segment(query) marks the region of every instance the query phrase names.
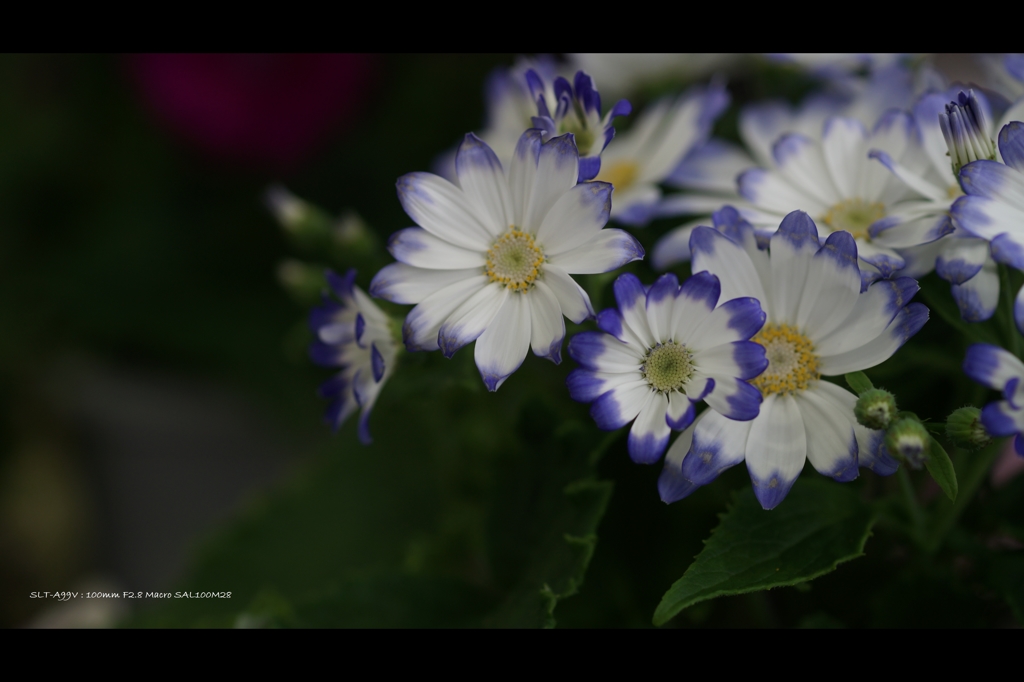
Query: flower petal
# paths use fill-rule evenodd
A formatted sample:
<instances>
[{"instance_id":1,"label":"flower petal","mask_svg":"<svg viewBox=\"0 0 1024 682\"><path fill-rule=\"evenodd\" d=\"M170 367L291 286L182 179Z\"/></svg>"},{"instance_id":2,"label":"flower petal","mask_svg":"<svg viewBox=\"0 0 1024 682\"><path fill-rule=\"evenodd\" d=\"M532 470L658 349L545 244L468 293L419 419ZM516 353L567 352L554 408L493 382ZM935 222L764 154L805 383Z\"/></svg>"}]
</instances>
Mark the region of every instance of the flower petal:
<instances>
[{"instance_id":1,"label":"flower petal","mask_svg":"<svg viewBox=\"0 0 1024 682\"><path fill-rule=\"evenodd\" d=\"M696 351L735 341L750 339L763 327L766 317L757 300L749 297L733 299L722 304L709 314L698 328L690 330L690 335L676 339L690 346Z\"/></svg>"},{"instance_id":2,"label":"flower petal","mask_svg":"<svg viewBox=\"0 0 1024 682\"><path fill-rule=\"evenodd\" d=\"M531 321L531 346L535 355L552 360L556 364L561 363L561 348L565 333L564 321L560 305L554 293L544 282L538 281L532 290L522 295L529 296Z\"/></svg>"},{"instance_id":3,"label":"flower petal","mask_svg":"<svg viewBox=\"0 0 1024 682\"><path fill-rule=\"evenodd\" d=\"M861 280L856 244L852 236L846 232L834 232L827 238L825 243L810 260L805 287L802 293L795 320L797 327L803 329L810 338L818 338L832 331L848 317L860 296Z\"/></svg>"},{"instance_id":4,"label":"flower petal","mask_svg":"<svg viewBox=\"0 0 1024 682\"><path fill-rule=\"evenodd\" d=\"M673 339L672 319L676 296L680 289L678 279L674 274L668 273L659 277L646 293L645 307L649 326L656 342L664 343Z\"/></svg>"},{"instance_id":5,"label":"flower petal","mask_svg":"<svg viewBox=\"0 0 1024 682\"><path fill-rule=\"evenodd\" d=\"M728 300L739 297L748 296L762 301L764 310L770 313L770 303L754 262L744 248L715 229L708 227L696 227L691 234L690 247L692 258L692 268L694 272L706 271L715 275L720 279L720 300Z\"/></svg>"},{"instance_id":6,"label":"flower petal","mask_svg":"<svg viewBox=\"0 0 1024 682\"><path fill-rule=\"evenodd\" d=\"M543 282L550 288L558 300L563 314L572 321L578 324L594 316L594 311L587 293L562 268L546 262L542 267Z\"/></svg>"},{"instance_id":7,"label":"flower petal","mask_svg":"<svg viewBox=\"0 0 1024 682\"><path fill-rule=\"evenodd\" d=\"M628 437L628 449L631 459L635 462L642 464L653 464L659 460L667 447L671 430L666 421L666 415L668 407L668 401L665 395L659 392L650 391L633 424Z\"/></svg>"},{"instance_id":8,"label":"flower petal","mask_svg":"<svg viewBox=\"0 0 1024 682\"><path fill-rule=\"evenodd\" d=\"M449 358L460 348L477 339L491 323L505 303L510 297L523 295L518 293L512 294L510 290L493 281L476 292L451 313L439 329L438 344L444 355Z\"/></svg>"},{"instance_id":9,"label":"flower petal","mask_svg":"<svg viewBox=\"0 0 1024 682\"><path fill-rule=\"evenodd\" d=\"M454 283L430 295L409 312L403 326L403 338L408 351L428 351L439 350L438 337L440 327L454 311L476 292L484 288L488 283L487 275L479 275Z\"/></svg>"},{"instance_id":10,"label":"flower petal","mask_svg":"<svg viewBox=\"0 0 1024 682\"><path fill-rule=\"evenodd\" d=\"M772 316L773 321L779 323L791 323L796 320L798 307L803 296L812 255L818 252L821 247L816 226L808 214L802 211L792 211L782 220L778 230L771 239Z\"/></svg>"},{"instance_id":11,"label":"flower petal","mask_svg":"<svg viewBox=\"0 0 1024 682\"><path fill-rule=\"evenodd\" d=\"M969 322L980 322L990 319L994 314L999 298L1000 285L997 265L989 258L978 273L968 281L951 286L951 293L959 308L962 319Z\"/></svg>"},{"instance_id":12,"label":"flower petal","mask_svg":"<svg viewBox=\"0 0 1024 682\"><path fill-rule=\"evenodd\" d=\"M615 430L625 425L635 418L648 399L649 395L654 392L646 379L640 378L636 380L618 385L602 395L593 403L590 413L599 428L603 430Z\"/></svg>"},{"instance_id":13,"label":"flower petal","mask_svg":"<svg viewBox=\"0 0 1024 682\"><path fill-rule=\"evenodd\" d=\"M712 376L728 376L743 379L751 379L761 374L768 365L764 346L752 341L737 341L711 347L694 353L693 363L704 374Z\"/></svg>"},{"instance_id":14,"label":"flower petal","mask_svg":"<svg viewBox=\"0 0 1024 682\"><path fill-rule=\"evenodd\" d=\"M486 385L491 392L496 391L502 384L522 363L529 349L531 333L530 302L526 294L515 293L507 295L504 303L484 332L477 338L474 355L476 364Z\"/></svg>"},{"instance_id":15,"label":"flower petal","mask_svg":"<svg viewBox=\"0 0 1024 682\"><path fill-rule=\"evenodd\" d=\"M832 356L860 346L878 337L890 324L897 314L908 304L919 288L917 282L910 278L898 278L894 280L880 280L871 285L866 292L858 296L851 312L834 330L822 336L812 339L820 356Z\"/></svg>"},{"instance_id":16,"label":"flower petal","mask_svg":"<svg viewBox=\"0 0 1024 682\"><path fill-rule=\"evenodd\" d=\"M537 243L543 250L546 256L553 258L577 248L595 239L609 219L611 205L612 185L602 182L585 182L569 189L558 198L544 216L536 234Z\"/></svg>"},{"instance_id":17,"label":"flower petal","mask_svg":"<svg viewBox=\"0 0 1024 682\"><path fill-rule=\"evenodd\" d=\"M618 276L613 285L613 289L617 304L625 324L637 337L646 348L652 348L656 343L647 318L646 307L646 293L643 286L635 275L628 273Z\"/></svg>"},{"instance_id":18,"label":"flower petal","mask_svg":"<svg viewBox=\"0 0 1024 682\"><path fill-rule=\"evenodd\" d=\"M706 272L699 272L684 281L674 299L669 324L669 334L672 339L680 342L691 337L716 306L720 297L721 288L719 278L713 274Z\"/></svg>"},{"instance_id":19,"label":"flower petal","mask_svg":"<svg viewBox=\"0 0 1024 682\"><path fill-rule=\"evenodd\" d=\"M532 234L536 234L545 217L555 203L563 194L576 185L578 173L578 152L573 138L571 134L552 138L541 146L539 154L528 205L521 229Z\"/></svg>"},{"instance_id":20,"label":"flower petal","mask_svg":"<svg viewBox=\"0 0 1024 682\"><path fill-rule=\"evenodd\" d=\"M445 242L475 251L486 251L493 239L501 233L500 224L493 224L480 215L462 190L447 180L431 173L418 172L401 176L397 182L398 198L404 210L418 225Z\"/></svg>"},{"instance_id":21,"label":"flower petal","mask_svg":"<svg viewBox=\"0 0 1024 682\"><path fill-rule=\"evenodd\" d=\"M441 239L420 228L413 227L397 231L390 237L387 249L396 259L406 264L427 269L462 269L483 267L487 262L483 251L472 251L455 245Z\"/></svg>"},{"instance_id":22,"label":"flower petal","mask_svg":"<svg viewBox=\"0 0 1024 682\"><path fill-rule=\"evenodd\" d=\"M612 271L630 262L643 259L645 253L643 248L633 236L622 230L611 228L606 228L601 230L587 243L549 259L549 263L573 274L599 274Z\"/></svg>"},{"instance_id":23,"label":"flower petal","mask_svg":"<svg viewBox=\"0 0 1024 682\"><path fill-rule=\"evenodd\" d=\"M819 387L829 382L819 383L795 395L804 422L807 445L807 457L818 472L842 482L852 480L858 476L858 444L854 429L855 422L852 410L845 409L844 405L831 399L827 391L819 391Z\"/></svg>"},{"instance_id":24,"label":"flower petal","mask_svg":"<svg viewBox=\"0 0 1024 682\"><path fill-rule=\"evenodd\" d=\"M445 270L427 269L396 262L383 267L374 277L368 290L372 296L401 304L417 304L449 285L478 275L479 268Z\"/></svg>"},{"instance_id":25,"label":"flower petal","mask_svg":"<svg viewBox=\"0 0 1024 682\"><path fill-rule=\"evenodd\" d=\"M704 399L710 407L728 418L739 421L747 421L756 418L762 405L762 397L760 391L746 382L727 375L714 375L714 389ZM698 373L693 379L703 378L703 373Z\"/></svg>"},{"instance_id":26,"label":"flower petal","mask_svg":"<svg viewBox=\"0 0 1024 682\"><path fill-rule=\"evenodd\" d=\"M746 463L753 485L755 495L764 509L772 509L784 499L803 468L806 459L807 445L805 428L798 404L791 395L770 395L765 399L758 417L752 421L746 445Z\"/></svg>"},{"instance_id":27,"label":"flower petal","mask_svg":"<svg viewBox=\"0 0 1024 682\"><path fill-rule=\"evenodd\" d=\"M966 375L975 381L994 390L1003 391L1008 381L1015 377L1024 377L1024 364L1011 353L997 346L981 343L976 343L968 347L963 365L963 370Z\"/></svg>"},{"instance_id":28,"label":"flower petal","mask_svg":"<svg viewBox=\"0 0 1024 682\"><path fill-rule=\"evenodd\" d=\"M716 479L724 470L744 461L752 422L748 421L733 421L712 410L706 410L698 422L694 431L689 451L681 463L681 473L683 478L699 486L705 485Z\"/></svg>"},{"instance_id":29,"label":"flower petal","mask_svg":"<svg viewBox=\"0 0 1024 682\"><path fill-rule=\"evenodd\" d=\"M888 359L912 336L917 333L928 319L928 309L921 303L911 303L898 313L896 317L882 334L861 346L833 356L822 356L820 370L823 375L834 376L862 370L875 366Z\"/></svg>"},{"instance_id":30,"label":"flower petal","mask_svg":"<svg viewBox=\"0 0 1024 682\"><path fill-rule=\"evenodd\" d=\"M470 132L465 137L457 152L455 164L459 183L466 197L483 219L492 236L497 236L513 224L514 216L510 191L501 163L489 146Z\"/></svg>"}]
</instances>

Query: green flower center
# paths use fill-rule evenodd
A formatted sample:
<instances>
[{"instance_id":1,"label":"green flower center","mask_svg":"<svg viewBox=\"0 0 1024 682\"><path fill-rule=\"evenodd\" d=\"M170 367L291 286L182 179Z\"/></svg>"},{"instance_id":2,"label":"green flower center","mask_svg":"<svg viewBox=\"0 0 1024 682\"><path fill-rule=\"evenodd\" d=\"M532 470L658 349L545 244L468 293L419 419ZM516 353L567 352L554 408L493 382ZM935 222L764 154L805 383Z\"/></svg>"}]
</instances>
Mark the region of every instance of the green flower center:
<instances>
[{"instance_id":1,"label":"green flower center","mask_svg":"<svg viewBox=\"0 0 1024 682\"><path fill-rule=\"evenodd\" d=\"M652 388L660 392L679 391L689 380L693 374L694 370L692 353L683 345L670 341L650 349L641 368L641 372Z\"/></svg>"},{"instance_id":2,"label":"green flower center","mask_svg":"<svg viewBox=\"0 0 1024 682\"><path fill-rule=\"evenodd\" d=\"M524 292L531 288L540 274L540 268L545 259L543 252L537 247L532 236L519 230L511 225L509 231L499 238L487 253L486 270L490 281L500 283L514 291Z\"/></svg>"}]
</instances>

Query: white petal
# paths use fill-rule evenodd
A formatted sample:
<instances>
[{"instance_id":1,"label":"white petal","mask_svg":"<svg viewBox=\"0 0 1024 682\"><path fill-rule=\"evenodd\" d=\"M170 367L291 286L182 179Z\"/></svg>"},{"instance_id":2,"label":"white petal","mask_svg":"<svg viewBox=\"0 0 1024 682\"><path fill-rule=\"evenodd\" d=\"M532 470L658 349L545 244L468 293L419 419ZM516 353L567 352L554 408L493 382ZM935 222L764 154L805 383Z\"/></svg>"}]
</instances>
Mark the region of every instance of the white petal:
<instances>
[{"instance_id":1,"label":"white petal","mask_svg":"<svg viewBox=\"0 0 1024 682\"><path fill-rule=\"evenodd\" d=\"M424 269L397 262L383 267L374 277L369 288L371 295L399 304L417 304L438 291L456 282L471 278L479 274L479 268L446 270Z\"/></svg>"},{"instance_id":2,"label":"white petal","mask_svg":"<svg viewBox=\"0 0 1024 682\"><path fill-rule=\"evenodd\" d=\"M531 345L535 355L551 359L560 363L562 342L565 335L565 328L561 308L552 290L543 281L537 281L533 289L524 295L529 298L532 330L531 335Z\"/></svg>"},{"instance_id":3,"label":"white petal","mask_svg":"<svg viewBox=\"0 0 1024 682\"><path fill-rule=\"evenodd\" d=\"M829 382L820 382L794 396L799 405L805 426L807 445L807 457L818 473L843 481L851 480L857 476L858 460L858 447L854 428L855 420L852 410L846 410L842 404L831 400L828 393L819 391L819 387Z\"/></svg>"},{"instance_id":4,"label":"white petal","mask_svg":"<svg viewBox=\"0 0 1024 682\"><path fill-rule=\"evenodd\" d=\"M572 321L578 324L590 317L594 317L594 311L587 293L562 269L550 263L542 265L542 274L543 280L551 289L558 300L563 314Z\"/></svg>"},{"instance_id":5,"label":"white petal","mask_svg":"<svg viewBox=\"0 0 1024 682\"><path fill-rule=\"evenodd\" d=\"M510 294L510 290L493 281L475 293L453 311L439 329L438 344L443 353L449 357L458 349L478 338L490 324L508 297L522 294Z\"/></svg>"},{"instance_id":6,"label":"white petal","mask_svg":"<svg viewBox=\"0 0 1024 682\"><path fill-rule=\"evenodd\" d=\"M831 176L834 181L840 197L847 198L860 197L863 189L860 185L861 170L867 156L866 140L867 132L861 123L853 119L842 117L835 117L827 120L823 132L822 144L824 158Z\"/></svg>"},{"instance_id":7,"label":"white petal","mask_svg":"<svg viewBox=\"0 0 1024 682\"><path fill-rule=\"evenodd\" d=\"M402 176L397 183L398 197L405 211L418 225L437 237L451 244L478 251L489 249L492 240L501 233L496 225L485 220L472 205L462 190L443 178L430 173L417 172Z\"/></svg>"},{"instance_id":8,"label":"white petal","mask_svg":"<svg viewBox=\"0 0 1024 682\"><path fill-rule=\"evenodd\" d=\"M487 387L492 391L496 391L508 376L512 374L522 363L529 349L531 334L530 305L526 294L512 293L506 297L505 302L488 327L477 339L475 349L475 362Z\"/></svg>"},{"instance_id":9,"label":"white petal","mask_svg":"<svg viewBox=\"0 0 1024 682\"><path fill-rule=\"evenodd\" d=\"M765 509L774 508L785 497L803 468L806 459L807 445L804 425L798 404L792 396L782 395L770 395L763 402L759 416L752 421L746 447L746 461L757 498Z\"/></svg>"},{"instance_id":10,"label":"white petal","mask_svg":"<svg viewBox=\"0 0 1024 682\"><path fill-rule=\"evenodd\" d=\"M537 231L536 239L547 257L554 257L572 250L594 239L608 220L611 206L610 198L612 193L611 184L596 182L587 182L575 186L558 198L545 216Z\"/></svg>"},{"instance_id":11,"label":"white petal","mask_svg":"<svg viewBox=\"0 0 1024 682\"><path fill-rule=\"evenodd\" d=\"M645 400L630 431L628 439L628 447L631 458L636 462L650 464L659 460L667 447L671 430L666 421L666 414L668 407L668 400L664 394L657 392L651 391Z\"/></svg>"},{"instance_id":12,"label":"white petal","mask_svg":"<svg viewBox=\"0 0 1024 682\"><path fill-rule=\"evenodd\" d=\"M420 228L407 228L394 233L389 240L388 249L396 259L406 264L427 269L463 269L486 266L486 259L483 251L472 251L450 243L439 238Z\"/></svg>"},{"instance_id":13,"label":"white petal","mask_svg":"<svg viewBox=\"0 0 1024 682\"><path fill-rule=\"evenodd\" d=\"M773 153L778 171L795 188L825 205L837 204L841 197L832 181L818 142L802 135L790 134L780 138L773 147Z\"/></svg>"},{"instance_id":14,"label":"white petal","mask_svg":"<svg viewBox=\"0 0 1024 682\"><path fill-rule=\"evenodd\" d=\"M544 218L558 199L576 184L578 172L578 153L574 143L564 136L551 139L541 147L530 193L530 202L520 229L535 235Z\"/></svg>"},{"instance_id":15,"label":"white petal","mask_svg":"<svg viewBox=\"0 0 1024 682\"><path fill-rule=\"evenodd\" d=\"M599 274L612 271L629 262L642 259L644 255L644 249L633 236L622 230L611 228L606 228L599 231L587 242L573 249L549 258L550 263L572 274Z\"/></svg>"},{"instance_id":16,"label":"white petal","mask_svg":"<svg viewBox=\"0 0 1024 682\"><path fill-rule=\"evenodd\" d=\"M460 185L468 200L475 208L478 215L482 216L491 234L497 236L514 223L511 196L505 174L500 162L488 145L474 135L468 134L457 151L456 160L456 171Z\"/></svg>"},{"instance_id":17,"label":"white petal","mask_svg":"<svg viewBox=\"0 0 1024 682\"><path fill-rule=\"evenodd\" d=\"M745 249L712 228L698 227L693 232L691 238L693 272L707 271L718 276L721 283L721 301L747 296L755 298L762 302L762 307L771 316L773 315L763 282L756 266Z\"/></svg>"},{"instance_id":18,"label":"white petal","mask_svg":"<svg viewBox=\"0 0 1024 682\"><path fill-rule=\"evenodd\" d=\"M440 327L452 312L471 296L486 286L488 282L486 275L479 275L452 284L429 296L411 310L404 323L403 334L407 347L411 350L419 350L430 351L438 349L438 334Z\"/></svg>"}]
</instances>

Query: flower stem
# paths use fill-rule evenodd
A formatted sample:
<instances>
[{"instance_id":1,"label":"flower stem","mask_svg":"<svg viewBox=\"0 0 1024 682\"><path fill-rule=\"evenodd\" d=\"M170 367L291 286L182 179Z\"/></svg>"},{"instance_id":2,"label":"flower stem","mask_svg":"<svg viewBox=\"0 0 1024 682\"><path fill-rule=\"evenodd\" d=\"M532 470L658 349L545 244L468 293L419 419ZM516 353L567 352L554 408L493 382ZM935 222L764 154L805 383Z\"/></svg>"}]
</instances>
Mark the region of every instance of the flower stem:
<instances>
[{"instance_id":1,"label":"flower stem","mask_svg":"<svg viewBox=\"0 0 1024 682\"><path fill-rule=\"evenodd\" d=\"M970 465L966 474L960 481L959 489L956 502L946 508L937 515L929 537L924 546L925 551L932 554L939 549L954 524L972 501L978 488L985 478L1005 444L1005 440L997 440L971 457Z\"/></svg>"},{"instance_id":2,"label":"flower stem","mask_svg":"<svg viewBox=\"0 0 1024 682\"><path fill-rule=\"evenodd\" d=\"M911 524L912 538L917 545L924 545L925 539L925 520L923 512L917 500L915 492L907 470L905 466L901 466L898 470L898 478L903 495L907 513L910 518Z\"/></svg>"}]
</instances>

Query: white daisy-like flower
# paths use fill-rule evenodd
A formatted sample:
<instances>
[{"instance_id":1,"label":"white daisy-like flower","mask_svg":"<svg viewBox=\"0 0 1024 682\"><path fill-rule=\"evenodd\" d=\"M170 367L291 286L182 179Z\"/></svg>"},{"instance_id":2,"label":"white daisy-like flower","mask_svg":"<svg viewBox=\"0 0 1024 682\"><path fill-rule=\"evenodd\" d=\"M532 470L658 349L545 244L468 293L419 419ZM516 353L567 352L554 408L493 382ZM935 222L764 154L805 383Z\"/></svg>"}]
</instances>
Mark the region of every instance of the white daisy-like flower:
<instances>
[{"instance_id":1,"label":"white daisy-like flower","mask_svg":"<svg viewBox=\"0 0 1024 682\"><path fill-rule=\"evenodd\" d=\"M703 271L680 284L674 274L663 275L646 291L634 274L622 274L613 285L618 309L606 309L598 317L598 325L605 331L577 333L570 341L569 353L582 366L571 373L566 381L572 397L580 402L594 402L591 413L600 428L613 431L635 419L628 440L629 453L634 462L651 464L659 460L667 447L670 431L686 429L695 419L695 404L704 399L711 408L732 419L749 420L756 416L761 402L760 392L745 381L759 375L767 365L763 346L748 340L763 327L765 316L757 300L748 297L730 300L719 306L720 286L717 276Z\"/></svg>"},{"instance_id":2,"label":"white daisy-like flower","mask_svg":"<svg viewBox=\"0 0 1024 682\"><path fill-rule=\"evenodd\" d=\"M1014 446L1017 453L1024 456L1024 363L1011 353L999 347L988 344L978 343L968 347L963 366L964 373L975 381L1003 394L1003 400L987 404L981 411L980 419L987 433L997 437L1014 436Z\"/></svg>"},{"instance_id":3,"label":"white daisy-like flower","mask_svg":"<svg viewBox=\"0 0 1024 682\"><path fill-rule=\"evenodd\" d=\"M356 271L351 269L343 278L328 270L326 277L330 288L336 297L336 302L325 291L322 305L311 310L309 324L317 339L310 348L310 357L318 364L329 367L340 367L342 371L320 386L320 396L332 400L325 414L325 421L336 431L357 408L362 408L358 428L359 439L365 444L371 443L368 421L373 406L382 387L394 371L397 351L388 316L354 283Z\"/></svg>"},{"instance_id":4,"label":"white daisy-like flower","mask_svg":"<svg viewBox=\"0 0 1024 682\"><path fill-rule=\"evenodd\" d=\"M1014 120L999 131L998 146L1003 163L989 160L978 160L964 166L959 174L966 195L957 199L952 208L952 217L969 232L988 241L994 258L1019 270L1024 270L1024 123ZM1024 287L1017 294L1014 310L1015 321L1019 330L1024 330Z\"/></svg>"},{"instance_id":5,"label":"white daisy-like flower","mask_svg":"<svg viewBox=\"0 0 1024 682\"><path fill-rule=\"evenodd\" d=\"M691 152L702 147L709 137L714 122L728 105L729 95L720 83L691 89L676 99L663 99L647 107L628 131L616 137L603 153L597 180L611 183L616 191L612 217L620 223L641 226L668 210L678 215L679 207L662 207L662 193L659 187Z\"/></svg>"},{"instance_id":6,"label":"white daisy-like flower","mask_svg":"<svg viewBox=\"0 0 1024 682\"><path fill-rule=\"evenodd\" d=\"M797 107L781 101L761 102L746 106L740 113L739 130L745 149L713 138L692 153L666 179L665 184L687 192L666 197L661 204L661 214L705 216L690 221L669 232L654 247L651 259L656 269L665 269L676 263L689 261L689 235L696 226L707 224L707 216L724 205L730 205L755 224L774 229L783 215L791 210L808 208L800 203L772 211L768 217L738 189L736 179L743 172L757 167L765 172L776 169L775 144L785 135L796 135L818 141L828 119L841 116L871 127L887 110L909 106L912 94L919 85L910 71L897 64L874 70L869 77L845 76L829 80L827 91L811 95Z\"/></svg>"},{"instance_id":7,"label":"white daisy-like flower","mask_svg":"<svg viewBox=\"0 0 1024 682\"><path fill-rule=\"evenodd\" d=\"M853 413L858 396L822 378L871 368L887 359L928 320L927 307L908 301L917 290L917 283L909 277L878 281L862 293L856 242L847 231L832 232L822 246L815 224L805 212L796 211L786 216L770 240L770 255L758 247L753 228L741 220L726 227L738 240L710 227L698 227L692 234L693 269L719 275L723 299L751 296L759 300L768 317L764 328L751 340L764 346L769 363L765 372L750 382L764 395L759 415L751 421L734 421L713 410L705 410L669 449L658 487L664 502L677 501L718 476L721 471L745 460L759 502L768 510L781 503L808 459L818 472L844 482L857 477L859 465L887 475L896 470L896 462L883 450L882 431L872 431L858 424Z\"/></svg>"},{"instance_id":8,"label":"white daisy-like flower","mask_svg":"<svg viewBox=\"0 0 1024 682\"><path fill-rule=\"evenodd\" d=\"M404 210L420 226L401 230L390 238L388 249L399 262L385 267L372 280L370 294L398 303L417 305L407 316L403 333L408 350L442 350L447 357L475 339L475 361L488 388L494 391L521 365L531 345L535 354L559 363L564 330L563 314L577 324L594 315L589 296L569 275L605 273L644 256L642 246L623 230L604 229L611 209L612 185L600 182L577 183L579 159L572 135L559 136L542 143L542 131L533 128L522 135L507 173L493 151L472 133L466 136L455 157L458 186L431 173L413 173L398 179L398 194Z\"/></svg>"}]
</instances>

